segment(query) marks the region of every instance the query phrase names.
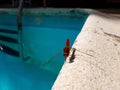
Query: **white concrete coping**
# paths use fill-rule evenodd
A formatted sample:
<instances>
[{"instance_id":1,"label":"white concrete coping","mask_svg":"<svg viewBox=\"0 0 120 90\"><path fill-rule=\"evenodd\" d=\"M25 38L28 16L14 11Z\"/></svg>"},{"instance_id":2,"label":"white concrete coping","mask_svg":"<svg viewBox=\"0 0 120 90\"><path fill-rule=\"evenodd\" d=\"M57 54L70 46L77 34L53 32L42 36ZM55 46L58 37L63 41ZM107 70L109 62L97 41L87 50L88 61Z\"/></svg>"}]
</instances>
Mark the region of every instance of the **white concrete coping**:
<instances>
[{"instance_id":1,"label":"white concrete coping","mask_svg":"<svg viewBox=\"0 0 120 90\"><path fill-rule=\"evenodd\" d=\"M73 62L70 63L69 60L70 62L71 55L69 55L60 72L52 88L52 90L120 90L120 18L98 12L88 11L91 13L87 19L82 29L82 30L77 37L72 47L76 49L75 53L75 58L72 58Z\"/></svg>"}]
</instances>

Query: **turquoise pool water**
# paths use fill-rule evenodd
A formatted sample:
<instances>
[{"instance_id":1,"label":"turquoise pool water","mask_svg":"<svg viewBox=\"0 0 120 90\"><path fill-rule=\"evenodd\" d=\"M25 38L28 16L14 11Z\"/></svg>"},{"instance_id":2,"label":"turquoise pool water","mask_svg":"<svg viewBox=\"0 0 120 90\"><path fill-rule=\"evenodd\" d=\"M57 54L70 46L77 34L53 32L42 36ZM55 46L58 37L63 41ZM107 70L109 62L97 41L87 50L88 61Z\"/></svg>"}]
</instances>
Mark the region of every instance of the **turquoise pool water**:
<instances>
[{"instance_id":1,"label":"turquoise pool water","mask_svg":"<svg viewBox=\"0 0 120 90\"><path fill-rule=\"evenodd\" d=\"M55 13L59 11L52 11L51 10L52 14L45 12L40 13L41 11L40 12L39 10L39 14L30 14L30 12L26 14L24 13L22 17L22 35L23 57L23 61L20 60L20 57L17 57L8 53L2 52L2 49L0 52L0 90L50 90L62 66L64 62L63 51L63 49L65 46L66 39L70 39L71 45L71 47L73 43L78 34L79 34L82 27L88 15L88 14L82 12L78 13L73 12L73 11L66 15L65 16L63 12ZM3 13L1 14L0 15L0 29L5 30L10 30L17 31L17 20L16 22L17 17L16 14L9 14ZM14 43L11 41L9 42L3 38L1 38L0 41L0 45L5 46L6 46L19 52L19 43ZM0 35L10 37L15 39L19 38L17 34L6 33L0 32Z\"/></svg>"}]
</instances>

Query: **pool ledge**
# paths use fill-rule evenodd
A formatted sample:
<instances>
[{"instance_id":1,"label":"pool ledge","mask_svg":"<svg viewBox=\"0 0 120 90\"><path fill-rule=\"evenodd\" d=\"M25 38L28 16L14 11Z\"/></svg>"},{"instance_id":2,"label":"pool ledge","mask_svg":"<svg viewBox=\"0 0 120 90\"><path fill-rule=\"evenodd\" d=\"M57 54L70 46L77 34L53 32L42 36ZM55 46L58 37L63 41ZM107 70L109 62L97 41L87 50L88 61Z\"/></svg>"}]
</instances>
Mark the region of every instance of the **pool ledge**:
<instances>
[{"instance_id":1,"label":"pool ledge","mask_svg":"<svg viewBox=\"0 0 120 90\"><path fill-rule=\"evenodd\" d=\"M52 88L52 90L120 90L120 17L117 17L106 14L99 12L97 13L91 13L87 19L83 27L81 32L77 37L72 47L76 49L75 54L75 58L73 58L73 62L70 63L69 61L71 56L69 55L60 72Z\"/></svg>"}]
</instances>

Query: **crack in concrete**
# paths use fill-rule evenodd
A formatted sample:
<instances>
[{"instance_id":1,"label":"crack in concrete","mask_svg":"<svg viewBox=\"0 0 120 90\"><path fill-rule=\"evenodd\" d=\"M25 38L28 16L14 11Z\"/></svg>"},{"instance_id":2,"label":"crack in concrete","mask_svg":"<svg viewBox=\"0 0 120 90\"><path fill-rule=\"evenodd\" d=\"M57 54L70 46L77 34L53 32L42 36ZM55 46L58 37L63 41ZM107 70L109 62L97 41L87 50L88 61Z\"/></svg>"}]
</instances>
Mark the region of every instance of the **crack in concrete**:
<instances>
[{"instance_id":1,"label":"crack in concrete","mask_svg":"<svg viewBox=\"0 0 120 90\"><path fill-rule=\"evenodd\" d=\"M112 34L104 32L104 34L115 39L119 44L120 42L120 36L119 36Z\"/></svg>"}]
</instances>

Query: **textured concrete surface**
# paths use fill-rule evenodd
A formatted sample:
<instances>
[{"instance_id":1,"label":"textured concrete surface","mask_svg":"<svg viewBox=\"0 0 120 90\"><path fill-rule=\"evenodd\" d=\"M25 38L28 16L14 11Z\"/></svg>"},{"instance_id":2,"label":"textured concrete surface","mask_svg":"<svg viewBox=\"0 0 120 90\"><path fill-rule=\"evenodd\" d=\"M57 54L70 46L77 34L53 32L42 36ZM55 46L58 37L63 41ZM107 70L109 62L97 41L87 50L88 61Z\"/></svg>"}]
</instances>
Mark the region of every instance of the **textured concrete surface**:
<instances>
[{"instance_id":1,"label":"textured concrete surface","mask_svg":"<svg viewBox=\"0 0 120 90\"><path fill-rule=\"evenodd\" d=\"M96 12L94 13L90 11L91 13L87 19L87 20L81 31L77 37L72 47L75 48L75 54L74 52L75 57L73 58L71 58L71 54L73 49L71 49L71 52L69 56L63 66L60 72L58 77L55 82L52 88L52 90L120 90L120 18L118 17L111 16L107 14L99 13L101 12ZM69 61L72 59L72 62Z\"/></svg>"}]
</instances>

